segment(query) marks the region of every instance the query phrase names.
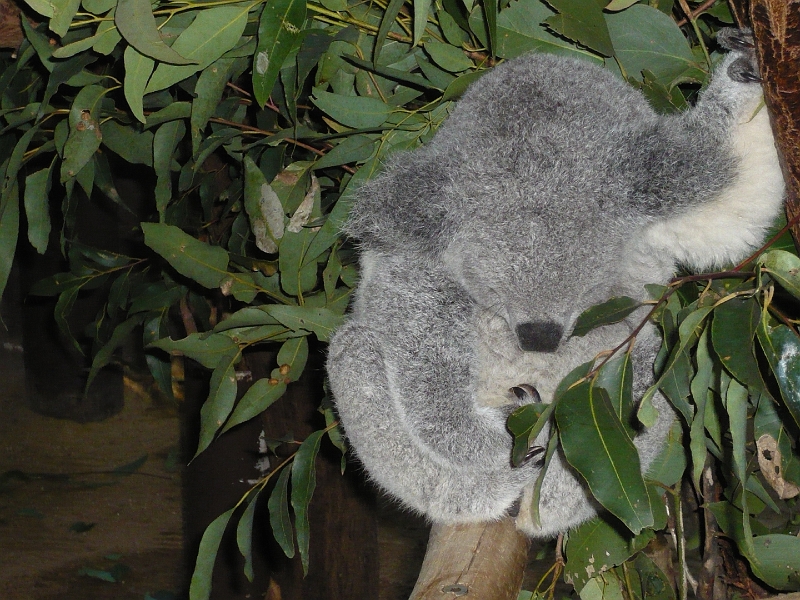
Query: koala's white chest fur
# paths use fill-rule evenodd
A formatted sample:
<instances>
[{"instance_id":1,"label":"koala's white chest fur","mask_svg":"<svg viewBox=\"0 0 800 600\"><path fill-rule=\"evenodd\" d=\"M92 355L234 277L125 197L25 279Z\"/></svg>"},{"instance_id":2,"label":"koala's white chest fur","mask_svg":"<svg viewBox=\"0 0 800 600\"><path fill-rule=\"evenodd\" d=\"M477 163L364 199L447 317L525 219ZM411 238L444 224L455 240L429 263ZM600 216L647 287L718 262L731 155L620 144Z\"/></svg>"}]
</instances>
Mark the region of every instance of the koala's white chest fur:
<instances>
[{"instance_id":1,"label":"koala's white chest fur","mask_svg":"<svg viewBox=\"0 0 800 600\"><path fill-rule=\"evenodd\" d=\"M674 269L674 263L689 265L698 270L708 270L722 267L731 261L744 258L762 243L765 231L772 223L781 206L785 187L767 111L756 102L740 117L740 121L731 133L731 145L739 161L735 179L717 198L666 219L661 219L647 226L641 235L631 240L631 250L636 254L645 254L651 264L655 256L666 259L664 267L669 270ZM648 276L652 277L652 266L648 264Z\"/></svg>"}]
</instances>

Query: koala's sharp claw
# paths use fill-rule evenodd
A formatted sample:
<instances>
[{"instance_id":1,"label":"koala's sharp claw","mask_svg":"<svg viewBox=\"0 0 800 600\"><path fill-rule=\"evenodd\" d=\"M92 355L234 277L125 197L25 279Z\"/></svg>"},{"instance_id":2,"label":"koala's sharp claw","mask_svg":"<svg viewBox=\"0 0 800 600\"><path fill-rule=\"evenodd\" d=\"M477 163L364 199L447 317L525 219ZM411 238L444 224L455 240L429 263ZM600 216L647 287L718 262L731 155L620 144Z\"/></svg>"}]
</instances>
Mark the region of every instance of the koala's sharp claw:
<instances>
[{"instance_id":1,"label":"koala's sharp claw","mask_svg":"<svg viewBox=\"0 0 800 600\"><path fill-rule=\"evenodd\" d=\"M717 35L717 41L719 45L728 50L739 51L746 51L755 47L751 29L724 28L719 31Z\"/></svg>"},{"instance_id":2,"label":"koala's sharp claw","mask_svg":"<svg viewBox=\"0 0 800 600\"><path fill-rule=\"evenodd\" d=\"M762 79L756 74L751 72L743 72L739 74L740 78L746 82L761 83Z\"/></svg>"},{"instance_id":3,"label":"koala's sharp claw","mask_svg":"<svg viewBox=\"0 0 800 600\"><path fill-rule=\"evenodd\" d=\"M519 515L521 504L521 500L517 499L507 510L507 514L512 517L516 517Z\"/></svg>"},{"instance_id":4,"label":"koala's sharp claw","mask_svg":"<svg viewBox=\"0 0 800 600\"><path fill-rule=\"evenodd\" d=\"M742 83L759 83L762 81L758 73L754 58L750 58L740 57L731 63L728 69L728 76L734 81Z\"/></svg>"},{"instance_id":5,"label":"koala's sharp claw","mask_svg":"<svg viewBox=\"0 0 800 600\"><path fill-rule=\"evenodd\" d=\"M544 447L540 446L531 446L523 459L520 464L520 466L527 464L531 460L537 457L541 457L534 465L541 467L544 463L544 457L542 456L546 451Z\"/></svg>"},{"instance_id":6,"label":"koala's sharp claw","mask_svg":"<svg viewBox=\"0 0 800 600\"><path fill-rule=\"evenodd\" d=\"M521 404L541 403L541 397L536 388L528 384L521 384L521 385L512 387L510 391L514 394Z\"/></svg>"}]
</instances>

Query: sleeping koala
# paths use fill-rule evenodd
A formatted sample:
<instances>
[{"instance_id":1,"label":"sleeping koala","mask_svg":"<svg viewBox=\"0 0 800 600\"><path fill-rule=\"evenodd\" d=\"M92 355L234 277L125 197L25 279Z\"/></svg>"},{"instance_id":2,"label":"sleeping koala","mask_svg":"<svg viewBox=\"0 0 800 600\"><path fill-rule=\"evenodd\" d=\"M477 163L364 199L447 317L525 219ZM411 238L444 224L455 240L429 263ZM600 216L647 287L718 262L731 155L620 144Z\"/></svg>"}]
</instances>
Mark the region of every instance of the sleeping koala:
<instances>
[{"instance_id":1,"label":"sleeping koala","mask_svg":"<svg viewBox=\"0 0 800 600\"><path fill-rule=\"evenodd\" d=\"M641 312L618 324L597 328L584 337L569 337L578 315L590 306L621 294L644 300L644 284L668 282L679 264L701 271L743 259L756 248L780 209L784 188L766 110L757 111L762 96L750 40L746 31L724 30L719 43L730 50L694 108L678 115L657 115L641 94L611 73L586 62L536 53L503 63L472 85L431 142L414 152L393 155L380 175L360 188L345 232L361 241L361 278L350 317L331 340L327 368L338 411L351 445L371 477L385 491L437 523L497 520L522 498L518 527L533 537L554 536L594 516L599 508L559 452L549 465L542 488L538 524L530 516L531 488L542 466L535 459L516 469L510 463L512 438L505 425L508 414L522 402L551 401L558 382L575 367L623 341L642 318ZM635 398L653 383L652 365L660 340L650 324L638 336L634 354ZM644 470L657 455L674 415L659 394L654 401L660 418L635 439ZM543 432L536 444L546 445L548 432Z\"/></svg>"}]
</instances>

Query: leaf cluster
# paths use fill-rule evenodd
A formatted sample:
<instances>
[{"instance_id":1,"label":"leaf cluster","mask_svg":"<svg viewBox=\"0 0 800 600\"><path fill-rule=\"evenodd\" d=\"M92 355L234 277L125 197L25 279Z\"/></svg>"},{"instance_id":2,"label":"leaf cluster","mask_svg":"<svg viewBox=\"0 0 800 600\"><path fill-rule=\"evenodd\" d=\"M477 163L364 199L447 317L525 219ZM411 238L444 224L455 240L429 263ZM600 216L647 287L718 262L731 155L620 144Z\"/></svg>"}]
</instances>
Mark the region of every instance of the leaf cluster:
<instances>
[{"instance_id":1,"label":"leaf cluster","mask_svg":"<svg viewBox=\"0 0 800 600\"><path fill-rule=\"evenodd\" d=\"M168 396L174 362L187 356L210 371L210 392L201 413L200 453L220 434L269 408L302 373L315 339L324 343L343 317L357 276L351 247L338 235L357 185L375 174L389 153L413 149L430 138L465 88L495 64L529 51L550 52L602 64L640 89L660 111L681 110L704 81L716 56L708 47L717 27L732 20L724 4L701 8L682 29L670 0L596 2L592 0L376 0L213 0L25 0L31 19L22 19L26 38L19 50L0 52L0 291L5 287L17 243L28 243L41 254L54 242L68 259L69 269L37 284L31 293L58 297L55 318L69 338L68 315L82 289L103 289L108 299L91 329L91 380L129 336L141 335L150 371ZM608 508L641 537L661 522L654 482L640 479L624 415L629 409L630 363L623 354L587 379L586 368L552 408L565 450L584 428L611 443L605 462L611 487L591 485L601 501L623 490L627 499ZM288 556L297 551L308 568L308 508L314 488L313 461L325 435L343 449L332 411L325 408L326 427L297 443L297 452L276 464L236 507L217 518L203 537L191 592L193 600L209 597L213 562L222 532L236 514L237 539L250 571L250 532L257 497L266 494L273 534ZM129 237L130 256L83 244L77 234L78 206L111 205L142 223ZM702 327L673 355L664 349L661 389L692 382L716 360L718 349ZM778 403L772 422L764 415L768 401L748 399L745 405L769 422L787 482L794 469ZM255 348L270 348L277 356L272 374L239 393L248 353ZM149 199L144 207L130 205L115 183L129 170L148 174ZM780 358L794 328L767 320L756 337ZM689 310L673 296L661 313L670 349ZM688 429L702 409L685 394L683 385L669 398L684 407ZM765 263L760 268L757 298L785 271ZM739 396L728 402L730 383L703 407L726 401L741 413ZM588 405L595 409L609 427L579 421ZM664 469L679 471L680 436ZM728 379L749 390L752 383L724 366ZM708 346L711 363L697 364L693 350ZM726 318L717 308L701 318L699 326ZM694 432L693 459L702 459L701 430ZM707 452L724 452L728 439L717 435ZM710 417L728 418L726 410L703 408ZM521 445L537 424L522 423ZM636 571L645 578L650 567L637 558ZM757 541L743 549L756 557Z\"/></svg>"}]
</instances>

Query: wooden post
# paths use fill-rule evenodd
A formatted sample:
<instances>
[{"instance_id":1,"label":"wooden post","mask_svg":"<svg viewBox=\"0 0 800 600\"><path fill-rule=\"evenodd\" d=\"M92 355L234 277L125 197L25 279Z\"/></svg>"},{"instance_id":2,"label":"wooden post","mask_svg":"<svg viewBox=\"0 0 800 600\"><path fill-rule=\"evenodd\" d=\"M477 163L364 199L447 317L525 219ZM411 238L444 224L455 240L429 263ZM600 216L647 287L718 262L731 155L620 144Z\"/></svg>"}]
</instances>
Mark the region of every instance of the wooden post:
<instances>
[{"instance_id":1,"label":"wooden post","mask_svg":"<svg viewBox=\"0 0 800 600\"><path fill-rule=\"evenodd\" d=\"M513 519L508 518L495 522L444 526L435 524L431 531L426 554L417 583L409 600L450 600L461 597L465 600L516 600L521 587L530 541L516 529Z\"/></svg>"}]
</instances>

